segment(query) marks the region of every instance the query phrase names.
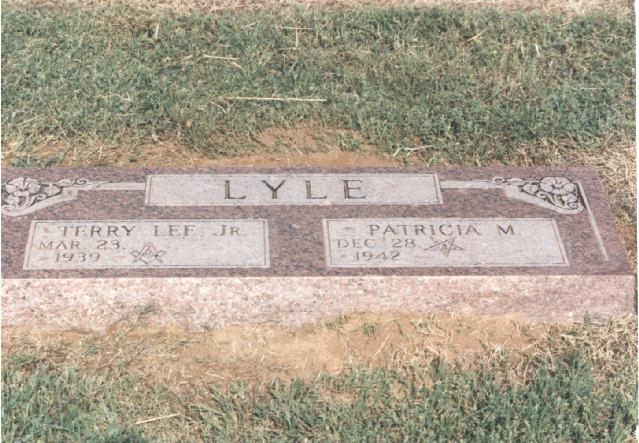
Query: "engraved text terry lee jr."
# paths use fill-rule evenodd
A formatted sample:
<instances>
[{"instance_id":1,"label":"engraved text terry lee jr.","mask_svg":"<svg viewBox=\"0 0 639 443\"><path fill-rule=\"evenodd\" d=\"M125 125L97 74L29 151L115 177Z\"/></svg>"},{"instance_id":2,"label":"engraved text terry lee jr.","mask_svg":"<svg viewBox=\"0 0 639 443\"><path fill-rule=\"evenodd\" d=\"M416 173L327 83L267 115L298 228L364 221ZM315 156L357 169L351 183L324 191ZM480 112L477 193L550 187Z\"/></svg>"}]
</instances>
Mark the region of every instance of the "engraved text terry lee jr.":
<instances>
[{"instance_id":1,"label":"engraved text terry lee jr.","mask_svg":"<svg viewBox=\"0 0 639 443\"><path fill-rule=\"evenodd\" d=\"M266 220L201 220L123 220L81 221L65 220L32 222L25 256L24 269L79 269L132 268L269 267L268 230Z\"/></svg>"}]
</instances>

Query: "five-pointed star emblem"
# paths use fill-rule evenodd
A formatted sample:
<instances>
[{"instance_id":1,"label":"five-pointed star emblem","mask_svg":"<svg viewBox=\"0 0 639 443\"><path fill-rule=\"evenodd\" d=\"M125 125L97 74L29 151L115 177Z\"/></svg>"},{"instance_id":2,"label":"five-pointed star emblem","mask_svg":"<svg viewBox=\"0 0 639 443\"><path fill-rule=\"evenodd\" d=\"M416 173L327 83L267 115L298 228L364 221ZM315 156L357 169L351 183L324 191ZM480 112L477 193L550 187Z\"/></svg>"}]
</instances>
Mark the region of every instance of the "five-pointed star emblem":
<instances>
[{"instance_id":1,"label":"five-pointed star emblem","mask_svg":"<svg viewBox=\"0 0 639 443\"><path fill-rule=\"evenodd\" d=\"M434 239L431 240L435 243L425 248L425 250L439 250L444 256L448 257L451 251L458 250L464 250L463 248L455 244L456 238L450 238L450 239L438 241Z\"/></svg>"}]
</instances>

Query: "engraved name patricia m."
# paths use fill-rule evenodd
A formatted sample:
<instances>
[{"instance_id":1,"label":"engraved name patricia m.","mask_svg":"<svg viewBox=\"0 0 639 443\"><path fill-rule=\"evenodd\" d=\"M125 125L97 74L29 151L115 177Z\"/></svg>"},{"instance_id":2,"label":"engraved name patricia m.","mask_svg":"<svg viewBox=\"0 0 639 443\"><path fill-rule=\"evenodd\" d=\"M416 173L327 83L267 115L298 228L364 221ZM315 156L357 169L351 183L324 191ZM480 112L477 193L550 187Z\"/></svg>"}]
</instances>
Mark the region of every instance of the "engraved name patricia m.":
<instances>
[{"instance_id":1,"label":"engraved name patricia m.","mask_svg":"<svg viewBox=\"0 0 639 443\"><path fill-rule=\"evenodd\" d=\"M57 221L32 220L23 269L68 269L180 267L269 267L268 227L266 220L213 220L199 219L195 220L124 220L77 221L71 220Z\"/></svg>"},{"instance_id":2,"label":"engraved name patricia m.","mask_svg":"<svg viewBox=\"0 0 639 443\"><path fill-rule=\"evenodd\" d=\"M429 267L468 266L567 266L568 262L556 222L551 219L529 218L525 219L499 218L465 219L408 219L324 219L324 229L327 263L333 267Z\"/></svg>"},{"instance_id":3,"label":"engraved name patricia m.","mask_svg":"<svg viewBox=\"0 0 639 443\"><path fill-rule=\"evenodd\" d=\"M342 204L346 205L369 204L443 204L441 189L498 189L503 191L507 197L520 200L564 214L577 214L585 208L585 197L580 184L562 176L549 176L536 180L496 177L490 180L476 180L464 181L448 180L440 182L436 174L400 174L378 173L372 174L210 174L148 175L145 182L113 183L102 181L91 181L85 178L60 180L56 182L41 182L35 178L19 177L2 184L2 214L14 216L24 215L52 205L74 200L80 191L120 190L144 192L146 205L169 206L228 206L251 205L323 205Z\"/></svg>"}]
</instances>

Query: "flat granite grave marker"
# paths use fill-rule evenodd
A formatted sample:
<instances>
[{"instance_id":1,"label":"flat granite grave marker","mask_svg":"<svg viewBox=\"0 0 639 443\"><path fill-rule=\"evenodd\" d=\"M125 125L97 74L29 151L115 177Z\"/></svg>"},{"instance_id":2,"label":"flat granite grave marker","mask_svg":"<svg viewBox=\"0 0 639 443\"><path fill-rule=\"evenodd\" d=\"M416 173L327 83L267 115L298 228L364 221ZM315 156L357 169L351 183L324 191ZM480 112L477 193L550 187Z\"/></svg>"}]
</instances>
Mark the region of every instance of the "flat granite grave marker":
<instances>
[{"instance_id":1,"label":"flat granite grave marker","mask_svg":"<svg viewBox=\"0 0 639 443\"><path fill-rule=\"evenodd\" d=\"M345 170L300 169L296 170L214 169L181 170L88 168L84 169L32 169L10 168L2 170L2 317L4 324L48 328L104 329L152 305L156 324L183 323L194 329L246 322L273 322L287 326L355 311L454 312L497 315L510 314L538 322L581 321L586 314L599 319L634 311L634 280L597 176L588 169L511 168L409 169L385 168Z\"/></svg>"}]
</instances>

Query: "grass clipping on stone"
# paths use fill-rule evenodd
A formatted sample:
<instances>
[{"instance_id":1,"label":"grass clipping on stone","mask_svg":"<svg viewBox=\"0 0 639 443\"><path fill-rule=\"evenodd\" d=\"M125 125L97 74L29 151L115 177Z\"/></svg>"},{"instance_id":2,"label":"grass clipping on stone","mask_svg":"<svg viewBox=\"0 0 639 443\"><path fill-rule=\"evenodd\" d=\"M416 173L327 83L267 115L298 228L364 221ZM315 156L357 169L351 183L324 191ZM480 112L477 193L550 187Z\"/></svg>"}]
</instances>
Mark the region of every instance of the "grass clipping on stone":
<instances>
[{"instance_id":1,"label":"grass clipping on stone","mask_svg":"<svg viewBox=\"0 0 639 443\"><path fill-rule=\"evenodd\" d=\"M442 315L418 318L386 314L365 314L342 317L293 332L266 327L236 327L201 333L146 329L142 319L105 335L75 333L40 335L12 329L4 330L3 403L3 436L6 441L144 441L233 440L327 441L375 440L382 434L386 440L505 441L629 440L637 423L636 382L636 318L619 319L603 324L533 326L511 320Z\"/></svg>"}]
</instances>

